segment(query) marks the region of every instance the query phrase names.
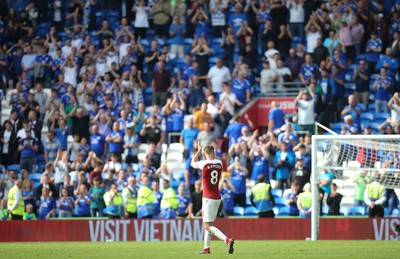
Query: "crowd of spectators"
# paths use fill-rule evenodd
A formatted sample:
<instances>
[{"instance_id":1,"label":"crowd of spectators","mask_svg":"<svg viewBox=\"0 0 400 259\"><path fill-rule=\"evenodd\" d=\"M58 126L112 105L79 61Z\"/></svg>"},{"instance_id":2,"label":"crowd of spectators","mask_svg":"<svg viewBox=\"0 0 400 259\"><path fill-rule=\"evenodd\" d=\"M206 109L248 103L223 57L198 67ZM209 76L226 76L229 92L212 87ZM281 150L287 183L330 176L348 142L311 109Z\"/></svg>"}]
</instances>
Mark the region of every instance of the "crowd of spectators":
<instances>
[{"instance_id":1,"label":"crowd of spectators","mask_svg":"<svg viewBox=\"0 0 400 259\"><path fill-rule=\"evenodd\" d=\"M232 199L224 211L232 212L234 206L245 207L250 204L246 182L259 180L261 174L266 182L275 181L277 189L301 191L309 181L311 164L310 150L312 126L316 120L325 125L340 121L342 116L348 115L341 134L361 133L360 114L374 104L375 113L394 111L397 115L400 102L397 92L399 45L399 6L391 1L349 1L276 0L268 1L180 0L138 1L52 0L46 1L2 0L0 14L0 90L11 111L1 130L1 163L5 168L2 180L4 208L9 188L21 177L25 204L41 218L48 218L58 211L58 216L102 216L104 207L112 206L113 199L124 202L125 212L105 210L107 215L133 217L126 210L129 196L137 196L142 186L142 193L154 192L153 202L160 205L163 198L162 192L172 187L178 190L180 216L199 215L200 174L187 164L180 186L175 180L172 165L165 156L162 144L182 143L182 162L190 160L197 147L195 140L200 140L202 144L214 144L230 176L221 183L224 200ZM286 117L276 102L272 103L267 134L261 134L246 114L244 123L239 122L238 111L258 93L287 95L297 83L302 88L295 100L298 110L291 118ZM399 115L387 120L397 133ZM42 173L36 189L29 176ZM331 194L331 181L327 181L326 194ZM294 195L288 195L288 204L292 203ZM18 170L9 167L19 163ZM297 135L297 130L309 133Z\"/></svg>"}]
</instances>

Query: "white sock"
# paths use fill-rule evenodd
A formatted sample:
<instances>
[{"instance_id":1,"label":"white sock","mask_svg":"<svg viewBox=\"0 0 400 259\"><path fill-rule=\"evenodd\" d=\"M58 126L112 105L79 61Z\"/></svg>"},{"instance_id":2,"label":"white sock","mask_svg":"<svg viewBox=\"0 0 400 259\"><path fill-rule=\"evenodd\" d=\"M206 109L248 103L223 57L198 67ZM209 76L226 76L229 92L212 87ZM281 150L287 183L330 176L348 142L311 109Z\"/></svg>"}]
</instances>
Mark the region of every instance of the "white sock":
<instances>
[{"instance_id":1,"label":"white sock","mask_svg":"<svg viewBox=\"0 0 400 259\"><path fill-rule=\"evenodd\" d=\"M212 236L211 233L206 230L205 229L204 242L204 248L210 248L210 244Z\"/></svg>"},{"instance_id":2,"label":"white sock","mask_svg":"<svg viewBox=\"0 0 400 259\"><path fill-rule=\"evenodd\" d=\"M213 226L208 229L210 229L210 233L215 236L219 239L225 242L226 242L227 237L218 229L215 227Z\"/></svg>"}]
</instances>

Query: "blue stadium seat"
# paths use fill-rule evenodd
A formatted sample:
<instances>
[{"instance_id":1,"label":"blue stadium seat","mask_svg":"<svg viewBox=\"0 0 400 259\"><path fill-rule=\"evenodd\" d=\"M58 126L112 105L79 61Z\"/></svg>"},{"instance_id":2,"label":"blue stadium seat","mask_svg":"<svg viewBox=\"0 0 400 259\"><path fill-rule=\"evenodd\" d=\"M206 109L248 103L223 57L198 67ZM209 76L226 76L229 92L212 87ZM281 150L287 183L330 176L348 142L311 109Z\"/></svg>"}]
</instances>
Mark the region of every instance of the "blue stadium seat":
<instances>
[{"instance_id":1,"label":"blue stadium seat","mask_svg":"<svg viewBox=\"0 0 400 259\"><path fill-rule=\"evenodd\" d=\"M385 208L384 209L384 216L389 216L389 208L387 207Z\"/></svg>"},{"instance_id":2,"label":"blue stadium seat","mask_svg":"<svg viewBox=\"0 0 400 259\"><path fill-rule=\"evenodd\" d=\"M255 206L249 206L251 207L246 207L244 211L244 215L247 216L256 216L258 215L258 211L257 208L253 207Z\"/></svg>"},{"instance_id":3,"label":"blue stadium seat","mask_svg":"<svg viewBox=\"0 0 400 259\"><path fill-rule=\"evenodd\" d=\"M348 208L347 207L343 207L343 205L340 209L340 214L343 216L347 216L348 214Z\"/></svg>"},{"instance_id":4,"label":"blue stadium seat","mask_svg":"<svg viewBox=\"0 0 400 259\"><path fill-rule=\"evenodd\" d=\"M301 37L299 36L293 36L291 40L292 42L299 43L301 42Z\"/></svg>"},{"instance_id":5,"label":"blue stadium seat","mask_svg":"<svg viewBox=\"0 0 400 259\"><path fill-rule=\"evenodd\" d=\"M277 198L281 198L283 193L282 189L272 189L271 192L273 196Z\"/></svg>"},{"instance_id":6,"label":"blue stadium seat","mask_svg":"<svg viewBox=\"0 0 400 259\"><path fill-rule=\"evenodd\" d=\"M322 209L322 215L324 216L328 215L329 209L329 207L327 206L323 206Z\"/></svg>"},{"instance_id":7,"label":"blue stadium seat","mask_svg":"<svg viewBox=\"0 0 400 259\"><path fill-rule=\"evenodd\" d=\"M378 123L382 123L382 122L387 120L387 119L391 117L390 113L386 113L382 112L383 113L376 113L374 116L374 121Z\"/></svg>"},{"instance_id":8,"label":"blue stadium seat","mask_svg":"<svg viewBox=\"0 0 400 259\"><path fill-rule=\"evenodd\" d=\"M395 208L392 212L391 216L394 217L398 217L399 215L399 209L397 208Z\"/></svg>"},{"instance_id":9,"label":"blue stadium seat","mask_svg":"<svg viewBox=\"0 0 400 259\"><path fill-rule=\"evenodd\" d=\"M375 112L375 103L369 103L368 106L368 112L376 113Z\"/></svg>"},{"instance_id":10,"label":"blue stadium seat","mask_svg":"<svg viewBox=\"0 0 400 259\"><path fill-rule=\"evenodd\" d=\"M379 133L379 128L378 130L380 123L378 122L372 122L368 125L371 126L372 130L378 131Z\"/></svg>"},{"instance_id":11,"label":"blue stadium seat","mask_svg":"<svg viewBox=\"0 0 400 259\"><path fill-rule=\"evenodd\" d=\"M358 103L357 105L359 106L362 111L362 112L366 112L366 105L363 103Z\"/></svg>"},{"instance_id":12,"label":"blue stadium seat","mask_svg":"<svg viewBox=\"0 0 400 259\"><path fill-rule=\"evenodd\" d=\"M275 201L275 207L282 208L280 207L285 207L287 206L284 199L282 198L276 198L274 199Z\"/></svg>"},{"instance_id":13,"label":"blue stadium seat","mask_svg":"<svg viewBox=\"0 0 400 259\"><path fill-rule=\"evenodd\" d=\"M332 126L332 130L338 133L339 132L343 129L342 128L345 124L346 123L338 122L337 123L333 123Z\"/></svg>"},{"instance_id":14,"label":"blue stadium seat","mask_svg":"<svg viewBox=\"0 0 400 259\"><path fill-rule=\"evenodd\" d=\"M283 207L279 208L279 212L277 216L288 216L289 214L289 207L285 206L287 207Z\"/></svg>"},{"instance_id":15,"label":"blue stadium seat","mask_svg":"<svg viewBox=\"0 0 400 259\"><path fill-rule=\"evenodd\" d=\"M374 121L374 115L373 113L365 112L360 114L360 119L363 120L371 122Z\"/></svg>"},{"instance_id":16,"label":"blue stadium seat","mask_svg":"<svg viewBox=\"0 0 400 259\"><path fill-rule=\"evenodd\" d=\"M184 40L184 44L187 45L191 45L193 41L193 38L185 38Z\"/></svg>"},{"instance_id":17,"label":"blue stadium seat","mask_svg":"<svg viewBox=\"0 0 400 259\"><path fill-rule=\"evenodd\" d=\"M18 164L11 164L13 165L9 165L7 168L8 171L12 171L11 170L15 171L19 174L21 170L20 167L20 165Z\"/></svg>"},{"instance_id":18,"label":"blue stadium seat","mask_svg":"<svg viewBox=\"0 0 400 259\"><path fill-rule=\"evenodd\" d=\"M365 214L365 208L362 206L357 206L350 208L348 212L348 216L364 216Z\"/></svg>"},{"instance_id":19,"label":"blue stadium seat","mask_svg":"<svg viewBox=\"0 0 400 259\"><path fill-rule=\"evenodd\" d=\"M245 209L242 207L234 207L233 212L235 217L236 216L243 216L244 214Z\"/></svg>"},{"instance_id":20,"label":"blue stadium seat","mask_svg":"<svg viewBox=\"0 0 400 259\"><path fill-rule=\"evenodd\" d=\"M41 174L39 173L31 173L30 175L29 173L29 177L33 182L37 181L35 182L40 182L41 180Z\"/></svg>"}]
</instances>

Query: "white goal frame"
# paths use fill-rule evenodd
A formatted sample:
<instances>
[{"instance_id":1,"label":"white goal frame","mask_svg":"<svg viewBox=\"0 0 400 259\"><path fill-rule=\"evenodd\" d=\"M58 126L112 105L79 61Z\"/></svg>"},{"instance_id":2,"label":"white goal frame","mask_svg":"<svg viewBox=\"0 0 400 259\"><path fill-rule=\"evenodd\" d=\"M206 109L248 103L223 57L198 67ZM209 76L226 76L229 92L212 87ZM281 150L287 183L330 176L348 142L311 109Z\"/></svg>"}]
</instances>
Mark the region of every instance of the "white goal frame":
<instances>
[{"instance_id":1,"label":"white goal frame","mask_svg":"<svg viewBox=\"0 0 400 259\"><path fill-rule=\"evenodd\" d=\"M317 142L325 140L329 141L352 140L396 140L397 138L400 143L400 135L312 135L312 159L311 174L312 196L312 205L311 228L311 240L314 241L318 240L319 227L320 210L319 205L318 181L319 183L317 168L317 161L318 147Z\"/></svg>"}]
</instances>

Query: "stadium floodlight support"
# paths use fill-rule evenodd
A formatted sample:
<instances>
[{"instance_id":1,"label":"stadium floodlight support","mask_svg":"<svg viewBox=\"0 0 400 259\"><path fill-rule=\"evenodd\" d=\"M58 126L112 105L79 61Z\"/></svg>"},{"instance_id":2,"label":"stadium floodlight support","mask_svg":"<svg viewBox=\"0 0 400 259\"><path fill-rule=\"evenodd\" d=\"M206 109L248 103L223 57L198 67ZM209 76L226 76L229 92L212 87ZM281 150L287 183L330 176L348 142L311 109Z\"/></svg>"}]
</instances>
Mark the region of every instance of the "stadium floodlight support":
<instances>
[{"instance_id":1,"label":"stadium floodlight support","mask_svg":"<svg viewBox=\"0 0 400 259\"><path fill-rule=\"evenodd\" d=\"M312 163L311 174L312 196L312 207L311 230L311 240L314 241L318 240L320 210L319 205L319 189L318 191L319 176L320 172L327 169L334 170L363 170L363 168L348 168L337 164L338 158L343 159L344 158L339 156L346 156L346 154L340 152L343 146L353 146L357 148L362 147L384 152L395 152L400 153L400 137L396 135L334 135L312 135ZM392 171L399 172L399 169L395 169L370 167L367 169L371 177L373 173L379 172ZM397 177L395 181L385 182L383 184L391 188L398 188L400 184ZM318 150L320 142L330 143L324 153ZM326 130L326 127L322 127ZM332 133L331 130L328 131Z\"/></svg>"}]
</instances>

